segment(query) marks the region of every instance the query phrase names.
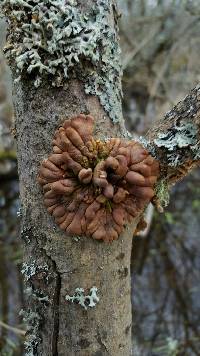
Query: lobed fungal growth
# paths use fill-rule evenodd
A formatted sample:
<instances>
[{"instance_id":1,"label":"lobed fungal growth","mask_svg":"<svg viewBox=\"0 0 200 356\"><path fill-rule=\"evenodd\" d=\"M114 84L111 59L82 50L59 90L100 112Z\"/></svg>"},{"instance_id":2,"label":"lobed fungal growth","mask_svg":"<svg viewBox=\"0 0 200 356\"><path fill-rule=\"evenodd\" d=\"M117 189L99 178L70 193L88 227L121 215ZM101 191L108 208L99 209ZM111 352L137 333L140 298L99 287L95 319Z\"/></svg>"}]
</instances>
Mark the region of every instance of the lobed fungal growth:
<instances>
[{"instance_id":1,"label":"lobed fungal growth","mask_svg":"<svg viewBox=\"0 0 200 356\"><path fill-rule=\"evenodd\" d=\"M83 81L86 94L97 95L101 103L105 110L113 121L117 122L122 118L121 103L122 92L121 87L121 76L122 72L121 67L117 28L112 29L111 22L113 7L113 3L108 0L96 0L89 12L84 11L80 5L76 0L1 0L0 2L4 13L9 20L7 43L4 50L7 58L14 69L18 80L28 75L33 80L35 87L41 86L45 79L54 86L58 87L63 85L70 78L77 78Z\"/></svg>"},{"instance_id":2,"label":"lobed fungal growth","mask_svg":"<svg viewBox=\"0 0 200 356\"><path fill-rule=\"evenodd\" d=\"M44 197L44 203L49 213L53 215L55 221L67 234L86 235L98 240L112 241L118 238L125 224L129 223L140 214L154 196L154 185L159 174L159 163L136 141L126 141L119 138L112 138L105 142L93 139L94 120L92 116L79 115L64 122L62 126L56 131L53 141L53 152L47 159L43 161L39 170L38 182L43 187Z\"/></svg>"}]
</instances>

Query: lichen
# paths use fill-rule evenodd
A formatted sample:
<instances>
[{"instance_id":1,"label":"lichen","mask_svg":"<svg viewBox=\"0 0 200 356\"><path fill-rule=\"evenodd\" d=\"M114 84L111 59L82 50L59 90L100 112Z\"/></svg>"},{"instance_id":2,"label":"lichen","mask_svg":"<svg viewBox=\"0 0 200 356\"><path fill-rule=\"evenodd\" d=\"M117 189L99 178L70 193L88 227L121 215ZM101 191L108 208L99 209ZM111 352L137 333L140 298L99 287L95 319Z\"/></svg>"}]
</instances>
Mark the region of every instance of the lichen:
<instances>
[{"instance_id":1,"label":"lichen","mask_svg":"<svg viewBox=\"0 0 200 356\"><path fill-rule=\"evenodd\" d=\"M88 295L84 295L85 291L83 288L76 288L73 296L67 295L65 296L65 300L70 302L79 304L82 307L86 310L89 308L94 308L99 301L99 297L97 295L97 291L98 291L97 287L93 286L90 290L89 294Z\"/></svg>"},{"instance_id":2,"label":"lichen","mask_svg":"<svg viewBox=\"0 0 200 356\"><path fill-rule=\"evenodd\" d=\"M45 296L42 291L38 289L34 289L33 286L34 285L31 285L25 289L25 293L27 297L31 297L38 302L41 302L44 306L48 305L49 301L49 297L47 295Z\"/></svg>"},{"instance_id":3,"label":"lichen","mask_svg":"<svg viewBox=\"0 0 200 356\"><path fill-rule=\"evenodd\" d=\"M185 125L181 126L174 125L173 130L169 130L165 133L161 133L159 134L157 139L154 140L154 143L159 147L166 147L169 151L173 151L175 147L176 148L181 148L186 147L189 145L193 145L194 143L194 138L196 141L197 137L197 128L191 123L186 123Z\"/></svg>"},{"instance_id":4,"label":"lichen","mask_svg":"<svg viewBox=\"0 0 200 356\"><path fill-rule=\"evenodd\" d=\"M41 320L42 320L40 316L37 312L31 311L31 309L26 310L28 311L21 310L19 314L23 317L23 320L26 325L27 329L26 336L26 341L24 342L25 350L25 355L28 356L34 356L38 355L37 350L38 346L41 341L41 339L39 335L39 331Z\"/></svg>"},{"instance_id":5,"label":"lichen","mask_svg":"<svg viewBox=\"0 0 200 356\"><path fill-rule=\"evenodd\" d=\"M28 75L33 78L35 87L41 86L45 78L55 86L62 86L67 79L76 77L84 82L85 90L87 94L92 94L98 96L101 103L107 113L114 122L120 121L122 117L121 106L121 74L120 53L117 30L110 27L110 20L112 12L112 5L110 1L106 0L97 0L89 13L83 13L75 0L2 0L2 7L5 14L9 19L9 31L7 44L5 48L6 56L10 62L16 69L18 78L15 80L20 80L20 76Z\"/></svg>"},{"instance_id":6,"label":"lichen","mask_svg":"<svg viewBox=\"0 0 200 356\"><path fill-rule=\"evenodd\" d=\"M47 272L48 270L48 266L47 264L43 265L38 265L34 259L30 264L26 262L23 263L21 271L24 276L25 280L28 281L34 276L38 273L42 271L43 272Z\"/></svg>"},{"instance_id":7,"label":"lichen","mask_svg":"<svg viewBox=\"0 0 200 356\"><path fill-rule=\"evenodd\" d=\"M22 211L20 207L16 214L18 218L22 217Z\"/></svg>"},{"instance_id":8,"label":"lichen","mask_svg":"<svg viewBox=\"0 0 200 356\"><path fill-rule=\"evenodd\" d=\"M34 356L38 355L38 349L42 341L41 336L41 328L44 322L44 317L45 311L49 304L50 300L48 296L44 294L41 289L35 288L34 284L30 278L27 282L26 280L27 288L24 290L28 305L31 305L31 308L27 308L27 311L22 310L19 314L23 316L23 320L26 325L27 330L26 335L26 339L24 343L25 351L25 356ZM31 304L30 302L31 299Z\"/></svg>"},{"instance_id":9,"label":"lichen","mask_svg":"<svg viewBox=\"0 0 200 356\"><path fill-rule=\"evenodd\" d=\"M31 228L27 226L23 226L23 228L21 230L20 235L22 239L26 244L30 244L32 240L33 236L33 232ZM24 212L22 212L22 207L20 210L22 218L24 215L23 216Z\"/></svg>"},{"instance_id":10,"label":"lichen","mask_svg":"<svg viewBox=\"0 0 200 356\"><path fill-rule=\"evenodd\" d=\"M194 123L190 122L181 123L181 124L177 126L176 121L173 126L164 133L159 133L156 139L154 139L154 143L157 147L161 147L167 150L167 162L170 167L176 167L182 165L190 152L190 159L197 160L200 158L200 153L198 141L198 128Z\"/></svg>"},{"instance_id":11,"label":"lichen","mask_svg":"<svg viewBox=\"0 0 200 356\"><path fill-rule=\"evenodd\" d=\"M40 331L41 326L43 322L44 309L49 305L50 301L48 296L43 293L42 289L38 288L37 283L35 287L34 279L37 274L41 274L40 275L39 279L42 279L48 282L48 277L47 273L49 269L47 264L40 265L34 260L30 263L24 262L21 271L25 278L26 284L25 293L28 304L31 298L31 308L27 308L26 312L23 309L20 313L27 327L26 340L24 344L25 348L25 356L34 356L38 355L38 347L41 342Z\"/></svg>"}]
</instances>

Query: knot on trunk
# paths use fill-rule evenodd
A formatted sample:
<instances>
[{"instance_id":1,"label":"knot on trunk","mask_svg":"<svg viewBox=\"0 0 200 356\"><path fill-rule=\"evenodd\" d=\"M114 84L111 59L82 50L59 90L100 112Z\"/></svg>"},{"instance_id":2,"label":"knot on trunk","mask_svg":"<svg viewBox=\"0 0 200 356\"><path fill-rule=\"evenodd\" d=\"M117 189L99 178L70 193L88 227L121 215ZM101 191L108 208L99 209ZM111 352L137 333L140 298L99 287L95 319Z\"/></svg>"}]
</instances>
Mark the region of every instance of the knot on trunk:
<instances>
[{"instance_id":1,"label":"knot on trunk","mask_svg":"<svg viewBox=\"0 0 200 356\"><path fill-rule=\"evenodd\" d=\"M67 234L88 236L98 240L112 241L118 238L125 225L141 214L144 208L154 196L154 185L159 174L159 163L136 141L126 141L119 138L112 138L104 142L93 138L94 120L92 116L79 115L64 122L62 126L56 131L53 141L53 152L47 159L42 162L39 170L38 181L43 188L44 196L44 203L49 213L53 215L55 221Z\"/></svg>"}]
</instances>

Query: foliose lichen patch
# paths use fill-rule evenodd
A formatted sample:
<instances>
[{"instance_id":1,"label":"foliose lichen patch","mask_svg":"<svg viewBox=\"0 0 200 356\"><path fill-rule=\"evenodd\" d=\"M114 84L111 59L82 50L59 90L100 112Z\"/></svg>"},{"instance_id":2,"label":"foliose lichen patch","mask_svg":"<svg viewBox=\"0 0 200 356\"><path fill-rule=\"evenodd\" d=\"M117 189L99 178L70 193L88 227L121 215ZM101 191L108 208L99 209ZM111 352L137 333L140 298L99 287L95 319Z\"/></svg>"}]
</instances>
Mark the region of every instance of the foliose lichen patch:
<instances>
[{"instance_id":1,"label":"foliose lichen patch","mask_svg":"<svg viewBox=\"0 0 200 356\"><path fill-rule=\"evenodd\" d=\"M107 113L114 122L120 121L122 117L121 106L121 76L120 53L117 30L111 28L110 23L112 8L111 2L107 0L97 0L89 13L83 13L77 5L76 0L3 0L2 5L3 12L9 18L9 31L5 50L6 56L16 71L19 81L21 76L29 74L33 80L35 87L41 86L45 77L54 86L62 86L67 79L72 78L78 78L83 81L86 93L98 96L101 103Z\"/></svg>"},{"instance_id":2,"label":"foliose lichen patch","mask_svg":"<svg viewBox=\"0 0 200 356\"><path fill-rule=\"evenodd\" d=\"M25 278L25 282L26 287L24 291L28 305L31 299L33 303L32 306L25 311L23 309L20 313L26 326L27 330L26 335L26 339L24 344L25 350L25 356L31 356L38 355L38 348L41 342L41 337L40 332L41 326L44 321L44 312L50 303L50 299L48 295L44 295L43 289L39 286L35 285L34 280L37 274L40 274L40 282L48 283L48 273L49 267L46 263L41 265L36 262L36 259L31 262L24 262L22 266L22 273Z\"/></svg>"},{"instance_id":3,"label":"foliose lichen patch","mask_svg":"<svg viewBox=\"0 0 200 356\"><path fill-rule=\"evenodd\" d=\"M41 266L37 264L35 260L34 260L29 264L25 262L24 262L22 266L22 270L21 271L24 276L26 281L30 280L30 279L38 273L42 271L43 272L47 272L48 270L48 265L45 264L43 267L43 265Z\"/></svg>"},{"instance_id":4,"label":"foliose lichen patch","mask_svg":"<svg viewBox=\"0 0 200 356\"><path fill-rule=\"evenodd\" d=\"M39 330L41 321L41 317L40 316L37 312L33 311L31 311L31 309L26 310L28 311L21 310L19 314L23 317L23 320L27 327L26 338L26 340L24 344L25 348L26 356L33 356L38 354L37 352L38 346L41 341L40 335L39 334Z\"/></svg>"},{"instance_id":5,"label":"foliose lichen patch","mask_svg":"<svg viewBox=\"0 0 200 356\"><path fill-rule=\"evenodd\" d=\"M98 291L97 287L93 286L90 290L89 294L87 295L83 294L85 293L85 290L82 288L76 288L73 296L67 295L66 294L65 300L70 302L79 304L81 306L86 310L89 308L94 308L99 301L99 297L97 295L97 291Z\"/></svg>"},{"instance_id":6,"label":"foliose lichen patch","mask_svg":"<svg viewBox=\"0 0 200 356\"><path fill-rule=\"evenodd\" d=\"M174 126L169 129L164 133L159 133L157 138L154 140L154 144L158 147L162 147L166 149L168 153L167 154L168 166L175 167L182 164L187 156L187 153L190 152L190 154L194 160L198 160L200 158L200 154L198 142L198 128L194 123L190 122L186 122L179 125L174 124Z\"/></svg>"}]
</instances>

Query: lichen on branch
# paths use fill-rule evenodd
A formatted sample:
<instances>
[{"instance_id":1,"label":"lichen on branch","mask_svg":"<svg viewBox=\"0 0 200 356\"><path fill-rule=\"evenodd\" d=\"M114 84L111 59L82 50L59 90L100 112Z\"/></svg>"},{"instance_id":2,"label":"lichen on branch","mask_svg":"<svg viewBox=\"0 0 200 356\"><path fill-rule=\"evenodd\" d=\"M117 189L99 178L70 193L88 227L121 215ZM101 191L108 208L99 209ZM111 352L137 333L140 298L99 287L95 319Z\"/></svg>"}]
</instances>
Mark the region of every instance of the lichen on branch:
<instances>
[{"instance_id":1,"label":"lichen on branch","mask_svg":"<svg viewBox=\"0 0 200 356\"><path fill-rule=\"evenodd\" d=\"M112 6L111 1L105 0L97 0L89 13L84 13L75 0L2 0L2 10L9 20L7 43L5 47L6 56L13 67L17 75L17 80L28 76L33 80L35 87L41 86L45 78L54 86L62 86L67 79L72 78L77 78L83 81L86 93L98 96L103 107L110 117L115 122L120 121L122 117L121 106L121 75L120 52L118 41L117 29L112 27Z\"/></svg>"},{"instance_id":2,"label":"lichen on branch","mask_svg":"<svg viewBox=\"0 0 200 356\"><path fill-rule=\"evenodd\" d=\"M141 214L154 195L154 186L159 175L159 163L136 141L127 141L117 138L112 138L104 142L93 138L94 120L92 116L80 115L64 122L62 126L56 131L53 141L53 152L47 159L43 161L39 170L38 181L43 188L44 196L44 203L49 213L53 215L55 221L67 234L88 236L98 240L112 241L118 238L125 225Z\"/></svg>"},{"instance_id":3,"label":"lichen on branch","mask_svg":"<svg viewBox=\"0 0 200 356\"><path fill-rule=\"evenodd\" d=\"M197 85L186 97L165 114L165 116L150 129L146 136L141 138L142 143L151 154L154 157L159 161L160 167L160 176L155 187L156 194L154 198L154 202L158 209L163 212L163 208L167 206L169 201L169 192L170 186L174 184L188 174L191 169L196 167L200 162L200 85Z\"/></svg>"},{"instance_id":4,"label":"lichen on branch","mask_svg":"<svg viewBox=\"0 0 200 356\"><path fill-rule=\"evenodd\" d=\"M169 185L180 179L188 173L188 171L200 162L200 84L187 95L183 101L181 101L170 110L147 134L146 137L146 141L142 140L143 143L152 155L157 158L160 163L161 169L161 174L160 178L165 180Z\"/></svg>"}]
</instances>

